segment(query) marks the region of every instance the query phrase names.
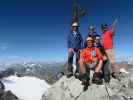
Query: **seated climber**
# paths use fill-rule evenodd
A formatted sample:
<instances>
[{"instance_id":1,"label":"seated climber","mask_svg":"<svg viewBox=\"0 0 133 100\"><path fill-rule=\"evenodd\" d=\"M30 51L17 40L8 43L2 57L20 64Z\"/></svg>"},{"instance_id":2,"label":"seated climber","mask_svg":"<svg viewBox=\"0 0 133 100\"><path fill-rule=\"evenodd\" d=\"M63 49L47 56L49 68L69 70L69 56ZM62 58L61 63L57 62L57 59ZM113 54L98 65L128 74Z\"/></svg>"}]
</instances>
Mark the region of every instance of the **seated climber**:
<instances>
[{"instance_id":1,"label":"seated climber","mask_svg":"<svg viewBox=\"0 0 133 100\"><path fill-rule=\"evenodd\" d=\"M96 35L94 40L95 42L94 43L94 47L99 48L102 54L103 58L103 65L102 69L103 77L105 81L105 82L109 82L110 80L110 70L111 64L106 53L104 48L101 42L101 36L100 35Z\"/></svg>"},{"instance_id":2,"label":"seated climber","mask_svg":"<svg viewBox=\"0 0 133 100\"><path fill-rule=\"evenodd\" d=\"M94 41L92 37L89 37L86 39L87 43L87 47L84 49L83 50L80 54L80 58L79 62L80 66L80 74L82 78L81 79L82 83L84 86L84 90L88 90L87 89L89 85L90 75L90 69L93 68L94 68L94 72L92 82L96 84L100 84L102 83L101 76L101 72L103 61L103 57L99 49L100 48L95 48L93 45Z\"/></svg>"}]
</instances>

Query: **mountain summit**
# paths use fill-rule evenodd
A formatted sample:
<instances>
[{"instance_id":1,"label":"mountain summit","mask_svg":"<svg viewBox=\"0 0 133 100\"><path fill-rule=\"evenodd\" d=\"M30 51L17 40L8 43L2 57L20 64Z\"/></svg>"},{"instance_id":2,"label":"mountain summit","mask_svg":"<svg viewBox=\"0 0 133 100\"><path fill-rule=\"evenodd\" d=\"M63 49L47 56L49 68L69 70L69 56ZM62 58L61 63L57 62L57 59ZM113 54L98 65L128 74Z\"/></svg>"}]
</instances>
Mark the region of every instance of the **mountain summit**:
<instances>
[{"instance_id":1,"label":"mountain summit","mask_svg":"<svg viewBox=\"0 0 133 100\"><path fill-rule=\"evenodd\" d=\"M81 85L81 81L80 81L74 77L69 78L69 79L65 76L64 76L58 81L50 88L49 89L47 94L44 94L41 100L132 100L133 98L133 74L131 73L121 73L120 77L121 81L115 80L116 79L111 79L111 82L109 84L105 83L102 84L104 85L99 85L91 84L88 88L88 90L84 92L83 90L83 86Z\"/></svg>"}]
</instances>

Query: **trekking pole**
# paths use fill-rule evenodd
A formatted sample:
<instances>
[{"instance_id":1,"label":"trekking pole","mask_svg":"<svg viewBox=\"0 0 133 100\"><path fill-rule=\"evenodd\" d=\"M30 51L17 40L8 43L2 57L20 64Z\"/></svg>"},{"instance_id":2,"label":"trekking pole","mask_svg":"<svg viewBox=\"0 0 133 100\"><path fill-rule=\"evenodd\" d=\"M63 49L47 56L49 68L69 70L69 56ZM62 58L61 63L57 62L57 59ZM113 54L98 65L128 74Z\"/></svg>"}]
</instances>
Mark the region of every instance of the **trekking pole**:
<instances>
[{"instance_id":1,"label":"trekking pole","mask_svg":"<svg viewBox=\"0 0 133 100\"><path fill-rule=\"evenodd\" d=\"M106 85L106 83L104 83L105 87L105 89L107 93L109 100L111 100L111 97L109 93L108 89Z\"/></svg>"}]
</instances>

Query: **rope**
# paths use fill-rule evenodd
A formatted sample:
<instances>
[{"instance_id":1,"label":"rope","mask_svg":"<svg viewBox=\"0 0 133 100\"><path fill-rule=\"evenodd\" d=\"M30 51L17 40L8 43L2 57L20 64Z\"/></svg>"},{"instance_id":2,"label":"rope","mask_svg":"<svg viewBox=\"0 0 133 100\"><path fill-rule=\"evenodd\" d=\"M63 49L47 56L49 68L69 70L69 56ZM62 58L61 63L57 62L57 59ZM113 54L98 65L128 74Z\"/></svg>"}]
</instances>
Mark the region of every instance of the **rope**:
<instances>
[{"instance_id":1,"label":"rope","mask_svg":"<svg viewBox=\"0 0 133 100\"><path fill-rule=\"evenodd\" d=\"M107 92L109 100L111 100L111 97L109 93L108 89L106 85L106 83L104 83L106 92Z\"/></svg>"}]
</instances>

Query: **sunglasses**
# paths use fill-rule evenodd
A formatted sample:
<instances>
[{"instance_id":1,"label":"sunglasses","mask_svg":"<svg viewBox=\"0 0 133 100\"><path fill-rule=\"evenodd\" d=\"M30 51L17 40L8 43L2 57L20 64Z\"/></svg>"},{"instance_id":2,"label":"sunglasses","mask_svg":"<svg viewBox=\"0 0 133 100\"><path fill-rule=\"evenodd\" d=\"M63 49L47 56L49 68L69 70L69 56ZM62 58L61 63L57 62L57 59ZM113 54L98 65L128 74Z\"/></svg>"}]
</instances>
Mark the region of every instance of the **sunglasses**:
<instances>
[{"instance_id":1,"label":"sunglasses","mask_svg":"<svg viewBox=\"0 0 133 100\"><path fill-rule=\"evenodd\" d=\"M93 40L88 40L87 43L93 43Z\"/></svg>"}]
</instances>

